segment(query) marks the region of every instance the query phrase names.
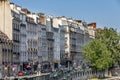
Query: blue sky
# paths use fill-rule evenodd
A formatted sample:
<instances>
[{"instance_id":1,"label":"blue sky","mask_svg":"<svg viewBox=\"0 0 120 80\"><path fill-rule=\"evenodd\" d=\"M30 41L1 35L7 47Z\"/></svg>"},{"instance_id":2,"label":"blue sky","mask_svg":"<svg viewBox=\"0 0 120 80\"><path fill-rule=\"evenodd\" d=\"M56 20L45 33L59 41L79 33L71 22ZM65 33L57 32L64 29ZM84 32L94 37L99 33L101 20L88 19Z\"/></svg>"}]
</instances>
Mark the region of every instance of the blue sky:
<instances>
[{"instance_id":1,"label":"blue sky","mask_svg":"<svg viewBox=\"0 0 120 80\"><path fill-rule=\"evenodd\" d=\"M30 11L35 12L42 12L49 15L58 16L64 16L69 17L75 19L79 19L85 21L89 23L90 22L96 22L98 27L102 27L106 26L109 27L113 27L119 31L120 31L120 0L10 0L10 2L14 2L14 3L23 7L24 8L28 8Z\"/></svg>"}]
</instances>

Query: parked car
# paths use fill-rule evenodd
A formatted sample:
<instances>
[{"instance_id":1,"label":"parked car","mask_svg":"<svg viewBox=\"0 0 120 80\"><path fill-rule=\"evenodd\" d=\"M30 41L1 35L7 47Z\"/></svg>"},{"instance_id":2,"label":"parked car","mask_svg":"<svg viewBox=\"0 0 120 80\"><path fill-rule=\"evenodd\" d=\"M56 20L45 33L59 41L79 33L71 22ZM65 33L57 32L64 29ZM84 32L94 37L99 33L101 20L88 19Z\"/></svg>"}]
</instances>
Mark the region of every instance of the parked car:
<instances>
[{"instance_id":1,"label":"parked car","mask_svg":"<svg viewBox=\"0 0 120 80\"><path fill-rule=\"evenodd\" d=\"M20 71L16 74L19 76L24 76L24 72Z\"/></svg>"}]
</instances>

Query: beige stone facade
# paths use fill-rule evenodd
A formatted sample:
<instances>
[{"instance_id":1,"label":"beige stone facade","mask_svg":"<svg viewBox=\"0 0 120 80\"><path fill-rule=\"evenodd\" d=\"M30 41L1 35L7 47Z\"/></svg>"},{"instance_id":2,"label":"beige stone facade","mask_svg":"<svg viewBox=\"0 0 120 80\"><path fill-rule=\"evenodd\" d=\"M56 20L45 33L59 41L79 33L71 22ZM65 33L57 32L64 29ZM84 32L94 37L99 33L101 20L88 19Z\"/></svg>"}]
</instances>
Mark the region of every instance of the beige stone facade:
<instances>
[{"instance_id":1,"label":"beige stone facade","mask_svg":"<svg viewBox=\"0 0 120 80\"><path fill-rule=\"evenodd\" d=\"M44 13L40 13L38 14L40 21L40 22L42 25L46 25L46 17Z\"/></svg>"},{"instance_id":2,"label":"beige stone facade","mask_svg":"<svg viewBox=\"0 0 120 80\"><path fill-rule=\"evenodd\" d=\"M9 1L7 0L0 0L0 31L4 32L8 37L11 41L13 37L12 36L12 16L10 15L11 13L10 4L9 6Z\"/></svg>"},{"instance_id":3,"label":"beige stone facade","mask_svg":"<svg viewBox=\"0 0 120 80\"><path fill-rule=\"evenodd\" d=\"M89 33L90 39L94 39L95 37L96 27L96 23L89 23L87 26Z\"/></svg>"}]
</instances>

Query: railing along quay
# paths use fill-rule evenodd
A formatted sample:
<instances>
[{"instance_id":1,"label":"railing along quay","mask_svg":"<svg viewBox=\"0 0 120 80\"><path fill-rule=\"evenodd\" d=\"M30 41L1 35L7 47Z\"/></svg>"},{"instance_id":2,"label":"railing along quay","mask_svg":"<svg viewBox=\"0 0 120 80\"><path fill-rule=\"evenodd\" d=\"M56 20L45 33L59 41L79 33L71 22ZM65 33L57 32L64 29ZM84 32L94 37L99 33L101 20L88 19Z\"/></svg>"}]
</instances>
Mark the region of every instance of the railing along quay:
<instances>
[{"instance_id":1,"label":"railing along quay","mask_svg":"<svg viewBox=\"0 0 120 80\"><path fill-rule=\"evenodd\" d=\"M60 69L58 72L55 72L51 74L50 75L50 79L48 80L87 80L91 78L98 77L102 78L103 76L104 78L104 73L105 75L104 71L93 71L89 69L84 70L76 69L66 70L68 69L64 70L61 71Z\"/></svg>"},{"instance_id":2,"label":"railing along quay","mask_svg":"<svg viewBox=\"0 0 120 80\"><path fill-rule=\"evenodd\" d=\"M39 73L32 75L25 76L15 77L19 80L87 80L91 78L98 77L104 77L104 73L105 75L104 71L93 71L89 69L84 70L76 69L65 69L63 70L58 70L51 73ZM13 80L16 78L14 77L11 77L7 78L7 80Z\"/></svg>"},{"instance_id":3,"label":"railing along quay","mask_svg":"<svg viewBox=\"0 0 120 80\"><path fill-rule=\"evenodd\" d=\"M19 80L49 80L49 77L50 73L36 73L38 74L34 74L23 76L19 76L13 77L15 76L9 77L8 77L4 80L16 80L14 79Z\"/></svg>"}]
</instances>

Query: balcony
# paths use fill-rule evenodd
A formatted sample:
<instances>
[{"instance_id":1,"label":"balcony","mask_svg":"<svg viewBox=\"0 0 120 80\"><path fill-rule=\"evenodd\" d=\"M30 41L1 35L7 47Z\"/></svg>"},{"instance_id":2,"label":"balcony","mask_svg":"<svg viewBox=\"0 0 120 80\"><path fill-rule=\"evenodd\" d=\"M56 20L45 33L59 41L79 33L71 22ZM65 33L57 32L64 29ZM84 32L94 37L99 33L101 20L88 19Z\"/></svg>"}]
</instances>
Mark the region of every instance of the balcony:
<instances>
[{"instance_id":1,"label":"balcony","mask_svg":"<svg viewBox=\"0 0 120 80\"><path fill-rule=\"evenodd\" d=\"M54 43L54 39L50 38L46 39L49 41L53 41Z\"/></svg>"},{"instance_id":2,"label":"balcony","mask_svg":"<svg viewBox=\"0 0 120 80\"><path fill-rule=\"evenodd\" d=\"M13 28L13 30L20 32L20 30L16 28Z\"/></svg>"},{"instance_id":3,"label":"balcony","mask_svg":"<svg viewBox=\"0 0 120 80\"><path fill-rule=\"evenodd\" d=\"M19 17L17 17L13 16L13 19L20 22L21 21Z\"/></svg>"},{"instance_id":4,"label":"balcony","mask_svg":"<svg viewBox=\"0 0 120 80\"><path fill-rule=\"evenodd\" d=\"M46 31L46 28L40 28L44 31Z\"/></svg>"},{"instance_id":5,"label":"balcony","mask_svg":"<svg viewBox=\"0 0 120 80\"><path fill-rule=\"evenodd\" d=\"M19 56L21 54L18 52L14 52L12 53Z\"/></svg>"},{"instance_id":6,"label":"balcony","mask_svg":"<svg viewBox=\"0 0 120 80\"><path fill-rule=\"evenodd\" d=\"M20 43L20 40L12 40L15 42Z\"/></svg>"},{"instance_id":7,"label":"balcony","mask_svg":"<svg viewBox=\"0 0 120 80\"><path fill-rule=\"evenodd\" d=\"M71 54L76 54L77 52L78 51L72 50L71 49Z\"/></svg>"},{"instance_id":8,"label":"balcony","mask_svg":"<svg viewBox=\"0 0 120 80\"><path fill-rule=\"evenodd\" d=\"M20 26L25 27L26 27L26 24L21 23Z\"/></svg>"}]
</instances>

